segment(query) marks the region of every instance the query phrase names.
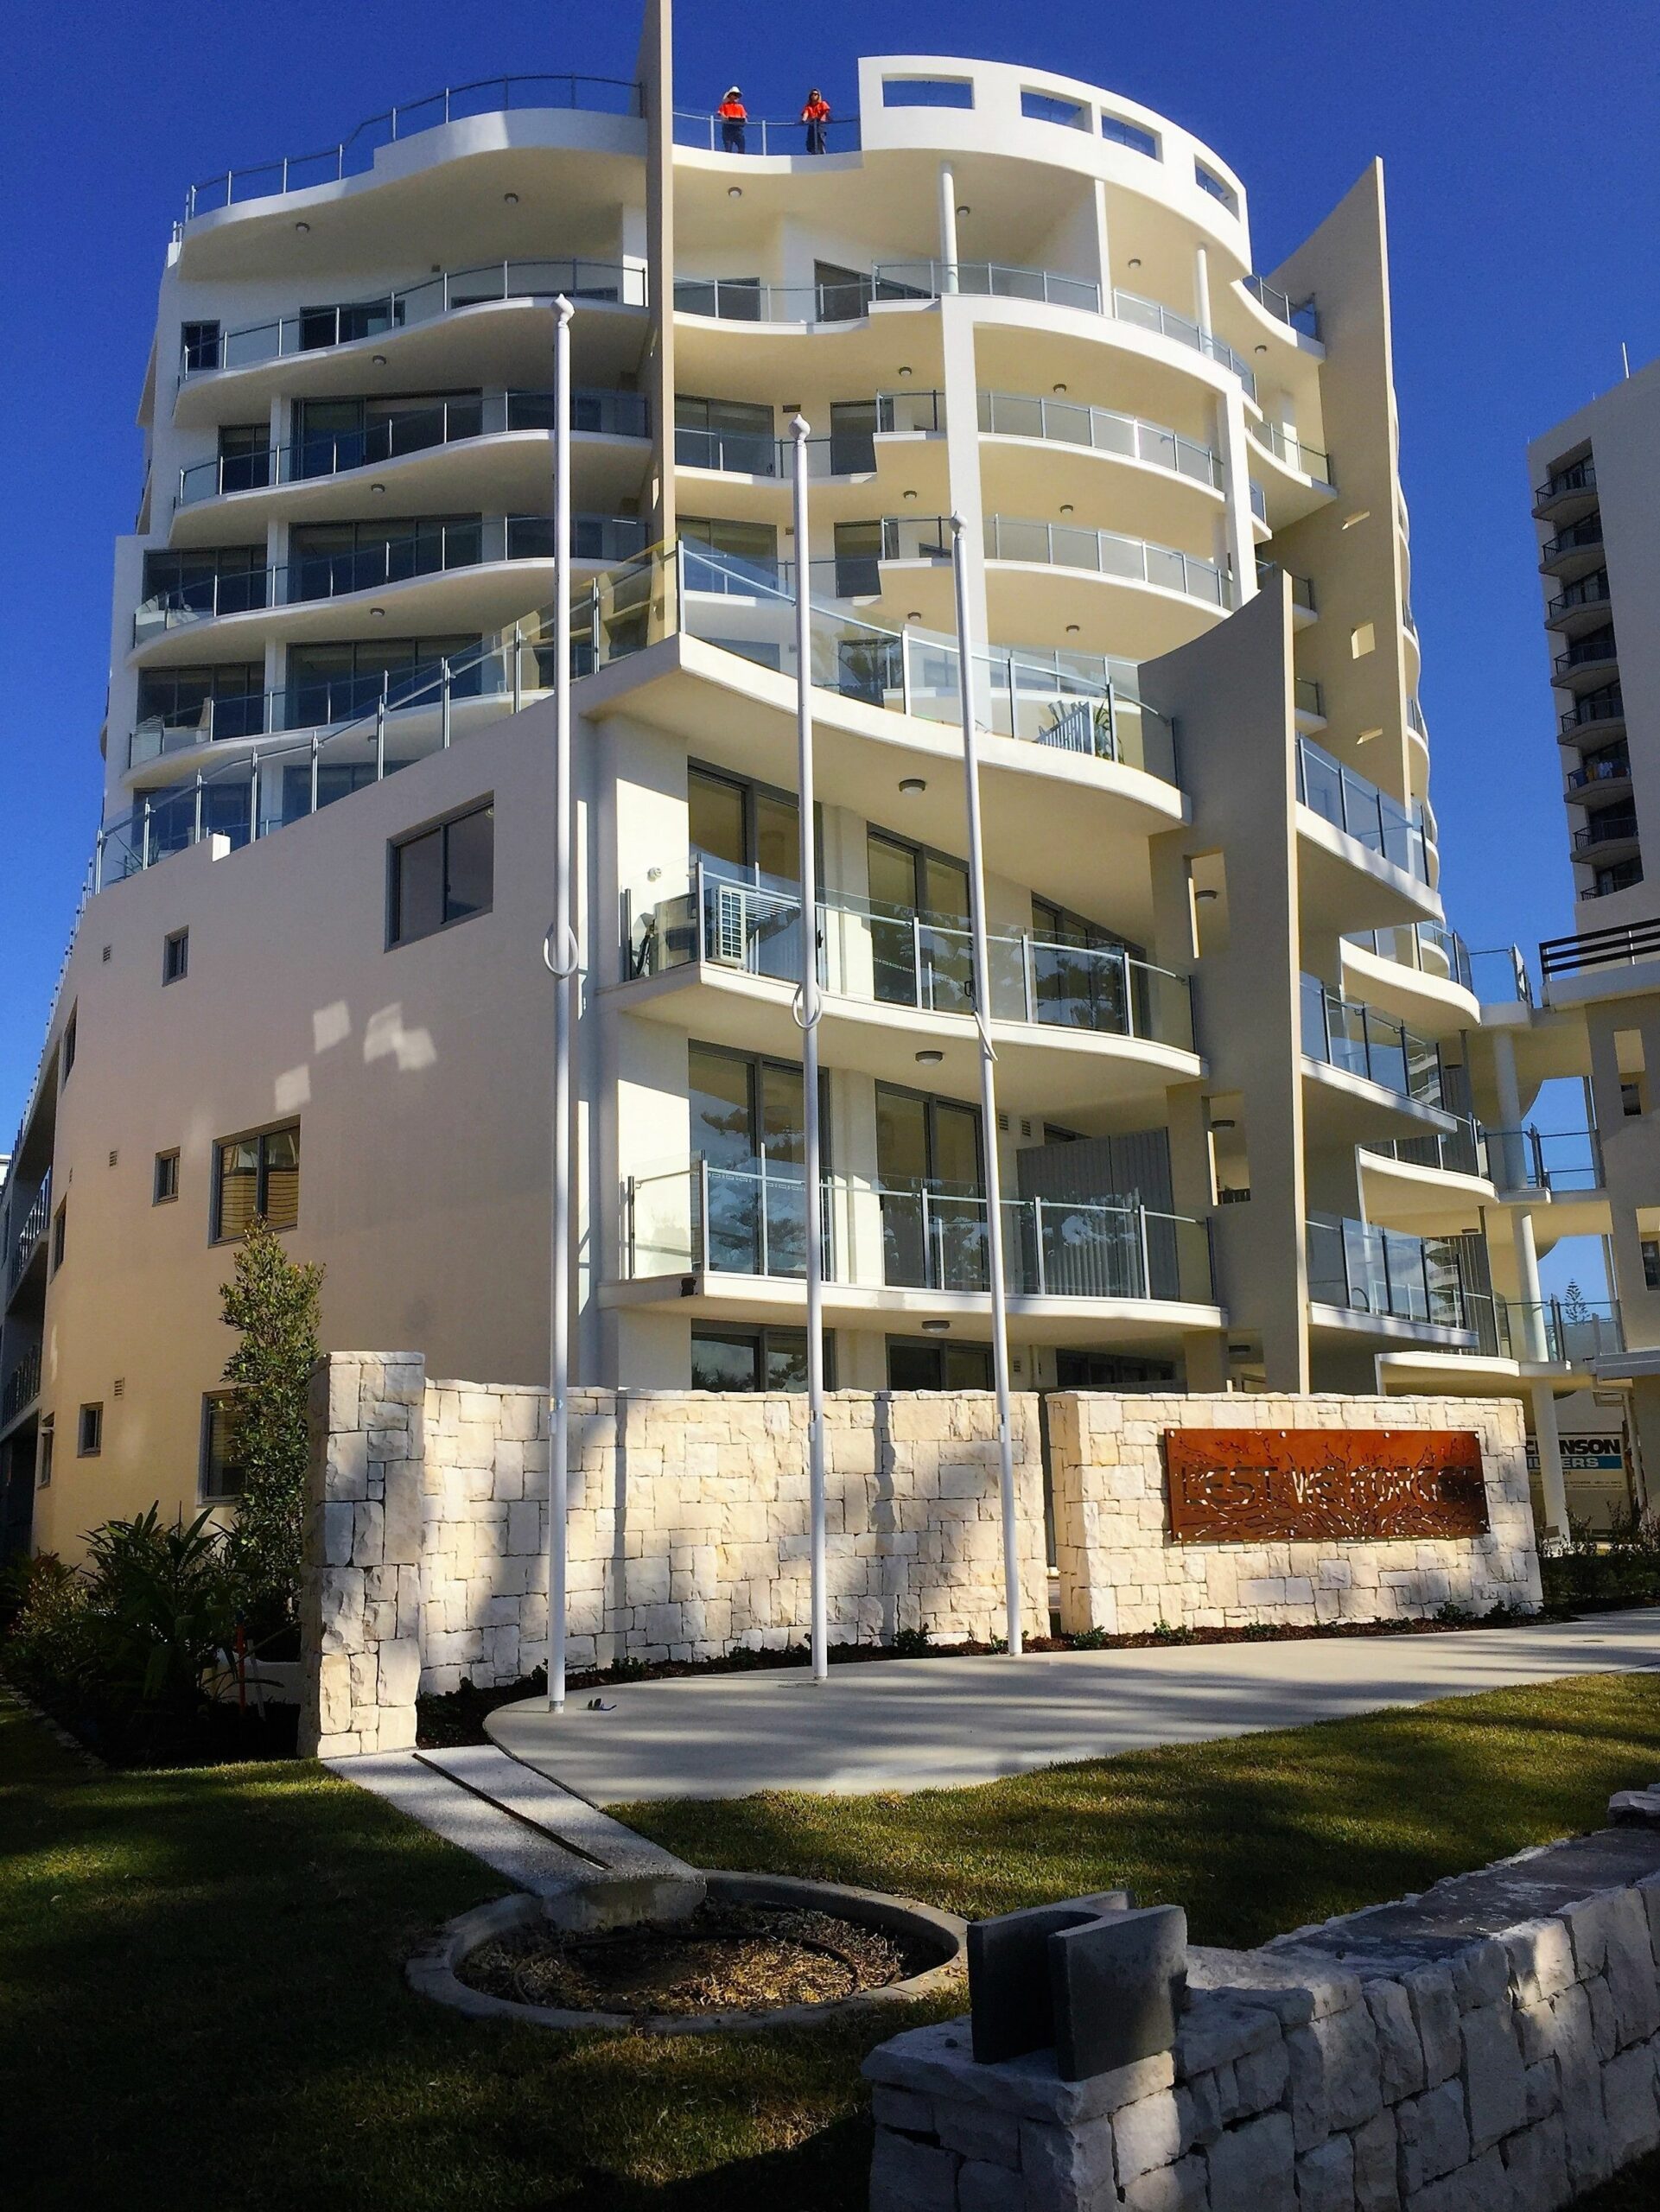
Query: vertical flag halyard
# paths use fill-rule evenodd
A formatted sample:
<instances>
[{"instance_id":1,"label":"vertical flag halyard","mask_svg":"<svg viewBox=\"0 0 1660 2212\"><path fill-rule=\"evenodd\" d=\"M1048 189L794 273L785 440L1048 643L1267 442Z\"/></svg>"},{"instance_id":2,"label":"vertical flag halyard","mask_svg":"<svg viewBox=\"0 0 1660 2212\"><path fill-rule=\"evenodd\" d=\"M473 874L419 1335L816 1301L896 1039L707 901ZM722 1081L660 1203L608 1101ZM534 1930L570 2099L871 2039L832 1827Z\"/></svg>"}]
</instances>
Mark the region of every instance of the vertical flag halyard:
<instances>
[{"instance_id":1,"label":"vertical flag halyard","mask_svg":"<svg viewBox=\"0 0 1660 2212\"><path fill-rule=\"evenodd\" d=\"M959 667L959 688L965 779L974 1006L980 1046L982 1134L987 1215L994 1377L996 1398L1008 1649L1012 1657L1022 1651L1020 1567L1012 1447L1007 1310L999 1166L995 1054L989 1030L990 999L975 700L974 664L963 520L955 513L951 519Z\"/></svg>"},{"instance_id":2,"label":"vertical flag halyard","mask_svg":"<svg viewBox=\"0 0 1660 2212\"><path fill-rule=\"evenodd\" d=\"M810 694L811 632L808 457L809 423L798 414L792 419L797 677L798 832L801 964L793 1011L803 1037L804 1164L806 1225L806 1313L809 1463L811 1502L811 1649L814 1679L822 1681L827 1675L826 1525L823 1337L823 1224L817 1029L822 1010L818 982L813 740Z\"/></svg>"},{"instance_id":3,"label":"vertical flag halyard","mask_svg":"<svg viewBox=\"0 0 1660 2212\"><path fill-rule=\"evenodd\" d=\"M554 699L555 702L553 918L544 943L544 958L555 980L550 1178L548 1596L549 1617L548 1700L550 1711L562 1712L565 1700L571 1225L569 1117L572 989L581 958L572 919L573 830L570 727L570 402L569 327L575 309L563 296L554 302Z\"/></svg>"}]
</instances>

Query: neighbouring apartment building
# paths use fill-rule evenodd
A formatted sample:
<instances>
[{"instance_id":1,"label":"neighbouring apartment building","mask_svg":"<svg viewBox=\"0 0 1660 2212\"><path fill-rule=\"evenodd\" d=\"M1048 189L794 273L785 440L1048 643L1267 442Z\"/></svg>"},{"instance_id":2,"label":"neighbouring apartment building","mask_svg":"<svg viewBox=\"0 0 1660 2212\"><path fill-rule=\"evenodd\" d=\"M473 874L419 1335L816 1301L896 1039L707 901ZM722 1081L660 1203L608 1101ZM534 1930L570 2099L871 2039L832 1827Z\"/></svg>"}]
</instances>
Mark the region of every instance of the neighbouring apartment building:
<instances>
[{"instance_id":1,"label":"neighbouring apartment building","mask_svg":"<svg viewBox=\"0 0 1660 2212\"><path fill-rule=\"evenodd\" d=\"M1243 180L1178 124L1114 93L1035 69L923 55L862 60L856 110L809 154L801 129L673 113L665 10L652 6L637 82L515 79L399 108L324 156L269 164L194 188L168 251L141 410L148 466L135 531L117 545L104 826L4 1192L3 1458L10 1541L66 1550L109 1513L235 1497L218 1289L256 1212L326 1268L326 1342L417 1350L432 1372L532 1384L545 1373L549 1277L551 301L574 300L575 723L583 973L575 1078L576 1382L658 1390L792 1388L802 1379L805 1236L824 1236L831 1380L851 1389L979 1389L989 1379L983 1159L999 1147L1016 1387L1514 1394L1530 1406L1550 1504L1558 1478L1553 1403L1620 1343L1617 1314L1542 1298L1536 1255L1600 1195L1553 1186L1525 1114L1557 1051L1506 955L1485 1011L1470 956L1443 914L1396 435L1383 176L1376 167L1280 266L1257 274ZM828 1165L821 1193L803 1188L792 593L804 561L811 600ZM1000 1125L979 1126L949 518L966 526L983 768ZM793 542L785 425L811 422L811 543Z\"/></svg>"}]
</instances>

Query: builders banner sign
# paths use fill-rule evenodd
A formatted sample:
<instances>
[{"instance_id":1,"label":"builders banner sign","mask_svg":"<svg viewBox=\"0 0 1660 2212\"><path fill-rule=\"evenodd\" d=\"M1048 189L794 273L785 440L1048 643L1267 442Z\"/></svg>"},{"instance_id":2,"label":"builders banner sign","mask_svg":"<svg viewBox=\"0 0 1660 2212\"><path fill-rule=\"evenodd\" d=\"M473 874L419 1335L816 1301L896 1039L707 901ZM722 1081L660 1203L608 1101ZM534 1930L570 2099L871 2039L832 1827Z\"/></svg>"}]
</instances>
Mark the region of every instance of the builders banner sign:
<instances>
[{"instance_id":1,"label":"builders banner sign","mask_svg":"<svg viewBox=\"0 0 1660 2212\"><path fill-rule=\"evenodd\" d=\"M1490 1525L1479 1439L1472 1431L1266 1429L1167 1429L1164 1433L1171 1534L1175 1541L1259 1542L1266 1540L1467 1539L1485 1534Z\"/></svg>"}]
</instances>

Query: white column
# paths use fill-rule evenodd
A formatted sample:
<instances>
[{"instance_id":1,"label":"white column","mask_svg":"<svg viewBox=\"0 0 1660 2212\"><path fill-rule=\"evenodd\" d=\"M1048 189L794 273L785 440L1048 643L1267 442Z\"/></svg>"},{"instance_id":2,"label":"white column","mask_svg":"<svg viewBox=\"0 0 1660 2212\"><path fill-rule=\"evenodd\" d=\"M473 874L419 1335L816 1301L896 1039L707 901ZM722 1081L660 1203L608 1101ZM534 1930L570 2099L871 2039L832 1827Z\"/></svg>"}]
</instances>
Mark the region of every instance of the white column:
<instances>
[{"instance_id":1,"label":"white column","mask_svg":"<svg viewBox=\"0 0 1660 2212\"><path fill-rule=\"evenodd\" d=\"M1097 178L1094 186L1094 208L1097 249L1102 310L1110 315L1113 311L1113 282L1105 181Z\"/></svg>"},{"instance_id":2,"label":"white column","mask_svg":"<svg viewBox=\"0 0 1660 2212\"><path fill-rule=\"evenodd\" d=\"M1546 1535L1566 1537L1568 1533L1568 1522L1554 1390L1549 1380L1536 1380L1530 1389L1534 1427L1545 1508Z\"/></svg>"},{"instance_id":3,"label":"white column","mask_svg":"<svg viewBox=\"0 0 1660 2212\"><path fill-rule=\"evenodd\" d=\"M1217 395L1215 411L1217 448L1222 466L1224 500L1224 531L1228 563L1234 579L1233 604L1236 608L1255 596L1257 589L1256 547L1250 520L1249 447L1245 434L1242 391L1231 378L1228 388Z\"/></svg>"},{"instance_id":4,"label":"white column","mask_svg":"<svg viewBox=\"0 0 1660 2212\"><path fill-rule=\"evenodd\" d=\"M939 203L939 257L943 265L942 290L954 293L957 289L957 266L958 258L956 192L953 169L948 165L941 164L938 181Z\"/></svg>"},{"instance_id":5,"label":"white column","mask_svg":"<svg viewBox=\"0 0 1660 2212\"><path fill-rule=\"evenodd\" d=\"M1514 1249L1524 1309L1522 1349L1512 1344L1513 1353L1530 1361L1543 1362L1550 1357L1543 1324L1542 1301L1531 1211L1523 1205L1511 1209Z\"/></svg>"},{"instance_id":6,"label":"white column","mask_svg":"<svg viewBox=\"0 0 1660 2212\"><path fill-rule=\"evenodd\" d=\"M1200 245L1195 248L1194 266L1194 278L1195 318L1202 332L1208 335L1212 330L1212 313L1207 248Z\"/></svg>"}]
</instances>

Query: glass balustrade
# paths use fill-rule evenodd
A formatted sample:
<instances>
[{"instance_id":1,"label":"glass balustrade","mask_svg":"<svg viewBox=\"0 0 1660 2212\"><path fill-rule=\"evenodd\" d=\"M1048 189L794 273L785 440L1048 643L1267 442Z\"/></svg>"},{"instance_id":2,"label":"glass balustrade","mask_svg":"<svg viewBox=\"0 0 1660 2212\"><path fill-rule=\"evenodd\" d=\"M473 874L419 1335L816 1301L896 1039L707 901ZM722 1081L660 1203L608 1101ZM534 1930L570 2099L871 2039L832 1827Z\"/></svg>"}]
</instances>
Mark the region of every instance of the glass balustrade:
<instances>
[{"instance_id":1,"label":"glass balustrade","mask_svg":"<svg viewBox=\"0 0 1660 2212\"><path fill-rule=\"evenodd\" d=\"M636 1173L626 1182L621 1262L625 1280L698 1271L798 1279L805 1276L808 1214L806 1184L799 1162L760 1157L734 1163L701 1159ZM1115 1196L1096 1199L1010 1198L1002 1203L1005 1288L1011 1296L1214 1304L1207 1224ZM987 1295L990 1286L987 1200L973 1192L929 1182L893 1186L831 1174L821 1179L819 1224L826 1281L848 1287L919 1288L954 1294Z\"/></svg>"},{"instance_id":2,"label":"glass balustrade","mask_svg":"<svg viewBox=\"0 0 1660 2212\"><path fill-rule=\"evenodd\" d=\"M1354 1220L1311 1213L1306 1225L1308 1297L1314 1303L1352 1312L1460 1331L1470 1330L1455 1241L1448 1239L1422 1238Z\"/></svg>"},{"instance_id":3,"label":"glass balustrade","mask_svg":"<svg viewBox=\"0 0 1660 2212\"><path fill-rule=\"evenodd\" d=\"M1298 332L1319 340L1320 330L1316 301L1313 296L1294 303L1284 291L1269 284L1262 277L1252 273L1241 280L1245 289L1268 312Z\"/></svg>"},{"instance_id":4,"label":"glass balustrade","mask_svg":"<svg viewBox=\"0 0 1660 2212\"><path fill-rule=\"evenodd\" d=\"M1429 883L1429 845L1421 806L1415 802L1410 810L1339 762L1302 734L1297 738L1297 798L1333 826L1425 884Z\"/></svg>"},{"instance_id":5,"label":"glass balustrade","mask_svg":"<svg viewBox=\"0 0 1660 2212\"><path fill-rule=\"evenodd\" d=\"M677 428L675 433L675 461L679 467L777 479L793 479L795 441L749 433ZM819 479L875 472L876 463L874 431L810 436L805 442L810 478Z\"/></svg>"},{"instance_id":6,"label":"glass balustrade","mask_svg":"<svg viewBox=\"0 0 1660 2212\"><path fill-rule=\"evenodd\" d=\"M1111 454L1180 474L1219 491L1224 486L1221 459L1210 448L1181 435L1167 427L1100 408L1062 399L983 391L978 395L979 426L983 434L1049 441Z\"/></svg>"},{"instance_id":7,"label":"glass balustrade","mask_svg":"<svg viewBox=\"0 0 1660 2212\"><path fill-rule=\"evenodd\" d=\"M422 283L366 300L316 308L220 334L195 329L181 354L181 373L186 378L203 372L247 367L304 353L386 337L463 308L512 300L546 303L561 295L586 304L605 303L644 308L647 303L647 278L642 264L556 257L537 260L494 262L434 275Z\"/></svg>"},{"instance_id":8,"label":"glass balustrade","mask_svg":"<svg viewBox=\"0 0 1660 2212\"><path fill-rule=\"evenodd\" d=\"M1286 466L1329 487L1333 484L1329 457L1325 451L1301 439L1293 428L1265 420L1260 423L1247 420L1246 427L1249 436Z\"/></svg>"},{"instance_id":9,"label":"glass balustrade","mask_svg":"<svg viewBox=\"0 0 1660 2212\"><path fill-rule=\"evenodd\" d=\"M1532 1126L1511 1129L1489 1128L1483 1132L1489 1177L1500 1191L1540 1190L1555 1195L1598 1192L1605 1188L1600 1135L1596 1129L1542 1130Z\"/></svg>"},{"instance_id":10,"label":"glass balustrade","mask_svg":"<svg viewBox=\"0 0 1660 2212\"><path fill-rule=\"evenodd\" d=\"M1437 980L1454 982L1467 989L1474 989L1472 955L1458 933L1443 924L1426 920L1352 934L1345 941Z\"/></svg>"},{"instance_id":11,"label":"glass balustrade","mask_svg":"<svg viewBox=\"0 0 1660 2212\"><path fill-rule=\"evenodd\" d=\"M295 438L280 446L221 455L181 469L177 504L184 505L232 493L266 489L380 465L454 443L517 432L551 432L553 401L550 394L510 391L390 409L372 417L363 428ZM645 396L621 391L585 390L573 394L572 420L575 435L644 438L649 434Z\"/></svg>"},{"instance_id":12,"label":"glass balustrade","mask_svg":"<svg viewBox=\"0 0 1660 2212\"><path fill-rule=\"evenodd\" d=\"M861 144L859 119L855 117L826 119L815 126L798 118L769 119L749 118L736 122L716 112L675 111L671 120L675 144L730 156L793 157L858 151Z\"/></svg>"},{"instance_id":13,"label":"glass balustrade","mask_svg":"<svg viewBox=\"0 0 1660 2212\"><path fill-rule=\"evenodd\" d=\"M1551 1299L1526 1302L1489 1293L1466 1292L1464 1300L1467 1325L1475 1332L1477 1356L1587 1369L1596 1359L1625 1351L1622 1315L1618 1301Z\"/></svg>"},{"instance_id":14,"label":"glass balustrade","mask_svg":"<svg viewBox=\"0 0 1660 2212\"><path fill-rule=\"evenodd\" d=\"M1486 1176L1486 1156L1477 1125L1471 1116L1460 1116L1457 1128L1451 1132L1433 1131L1409 1138L1364 1141L1360 1148L1364 1153L1408 1166L1474 1177Z\"/></svg>"},{"instance_id":15,"label":"glass balustrade","mask_svg":"<svg viewBox=\"0 0 1660 2212\"><path fill-rule=\"evenodd\" d=\"M135 766L232 737L254 741L250 750L197 769L190 782L149 790L100 830L93 866L94 887L151 864L205 836L225 836L234 846L258 838L516 709L552 683L551 610L544 608L441 659L417 659L397 677L289 686L279 692L215 698L132 733L129 762ZM681 632L791 678L795 675L796 623L790 582L683 539L673 550L646 552L593 580L573 607L572 675L584 677ZM989 734L1120 764L1175 783L1174 734L1168 721L1130 692L1079 667L1087 657L997 649L974 657L976 715ZM918 629L881 630L814 597L809 606L810 683L862 705L956 726L961 721L961 658L954 641Z\"/></svg>"},{"instance_id":16,"label":"glass balustrade","mask_svg":"<svg viewBox=\"0 0 1660 2212\"><path fill-rule=\"evenodd\" d=\"M1065 943L1024 932L990 936L988 944L992 1019L1157 1042L1188 1052L1193 1049L1192 994L1186 979L1130 955L1124 947ZM861 1001L968 1016L974 1013L971 939L963 921L876 904L839 893L824 897L818 907L818 977L825 992ZM639 918L626 954L630 976L654 976L696 961L795 985L801 971L800 899L791 888L740 879L707 861L698 862L688 892L659 903Z\"/></svg>"},{"instance_id":17,"label":"glass balustrade","mask_svg":"<svg viewBox=\"0 0 1660 2212\"><path fill-rule=\"evenodd\" d=\"M984 519L986 559L1065 567L1119 580L1152 584L1226 609L1231 601L1225 573L1215 563L1176 550L1098 530L994 515ZM909 523L905 525L926 534L936 528L943 537L947 526L942 518L932 524ZM943 550L949 558L949 539Z\"/></svg>"},{"instance_id":18,"label":"glass balustrade","mask_svg":"<svg viewBox=\"0 0 1660 2212\"><path fill-rule=\"evenodd\" d=\"M359 124L345 140L318 152L232 170L188 188L184 219L243 201L339 181L372 169L378 149L430 130L480 115L525 109L561 109L636 118L642 114L642 89L636 81L569 73L503 75L453 87L393 109Z\"/></svg>"},{"instance_id":19,"label":"glass balustrade","mask_svg":"<svg viewBox=\"0 0 1660 2212\"><path fill-rule=\"evenodd\" d=\"M1303 1055L1389 1089L1422 1105L1445 1111L1439 1049L1433 1040L1421 1037L1387 1014L1331 989L1313 976L1301 976L1301 1048Z\"/></svg>"}]
</instances>

